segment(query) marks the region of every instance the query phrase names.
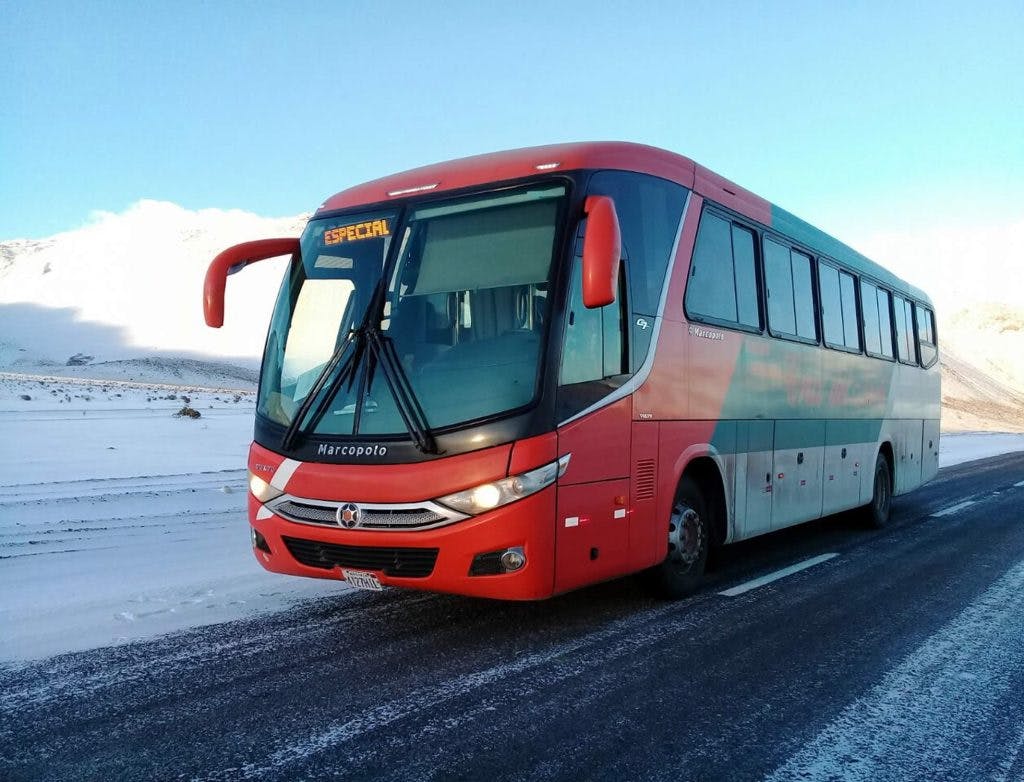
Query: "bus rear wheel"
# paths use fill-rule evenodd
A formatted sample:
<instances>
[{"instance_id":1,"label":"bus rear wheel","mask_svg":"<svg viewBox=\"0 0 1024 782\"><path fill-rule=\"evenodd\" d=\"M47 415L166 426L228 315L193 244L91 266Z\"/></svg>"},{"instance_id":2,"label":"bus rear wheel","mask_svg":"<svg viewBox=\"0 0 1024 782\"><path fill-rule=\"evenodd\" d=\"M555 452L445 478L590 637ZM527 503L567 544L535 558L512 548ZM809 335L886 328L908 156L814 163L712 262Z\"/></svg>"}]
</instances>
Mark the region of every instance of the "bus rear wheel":
<instances>
[{"instance_id":1,"label":"bus rear wheel","mask_svg":"<svg viewBox=\"0 0 1024 782\"><path fill-rule=\"evenodd\" d=\"M892 475L886 453L880 452L877 456L873 480L873 492L871 502L864 507L864 519L870 527L878 529L885 527L889 521L891 513L892 487Z\"/></svg>"},{"instance_id":2,"label":"bus rear wheel","mask_svg":"<svg viewBox=\"0 0 1024 782\"><path fill-rule=\"evenodd\" d=\"M665 560L650 571L651 580L657 592L666 598L677 599L690 595L699 587L705 570L711 539L708 507L700 488L692 478L685 476L680 483L670 517L668 528L668 548Z\"/></svg>"}]
</instances>

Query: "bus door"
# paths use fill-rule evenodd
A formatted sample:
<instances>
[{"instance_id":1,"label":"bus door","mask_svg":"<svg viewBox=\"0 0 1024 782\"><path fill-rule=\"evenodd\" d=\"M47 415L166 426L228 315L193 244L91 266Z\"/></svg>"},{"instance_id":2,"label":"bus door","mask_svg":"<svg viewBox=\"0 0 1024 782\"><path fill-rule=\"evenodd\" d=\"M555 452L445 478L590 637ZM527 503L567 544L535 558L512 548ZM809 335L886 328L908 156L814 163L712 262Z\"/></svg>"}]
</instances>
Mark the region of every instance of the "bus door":
<instances>
[{"instance_id":1,"label":"bus door","mask_svg":"<svg viewBox=\"0 0 1024 782\"><path fill-rule=\"evenodd\" d=\"M568 424L559 431L558 453L571 455L567 469L558 482L556 545L555 591L560 592L622 574L629 570L630 508L630 434L632 411L631 397L627 397Z\"/></svg>"},{"instance_id":2,"label":"bus door","mask_svg":"<svg viewBox=\"0 0 1024 782\"><path fill-rule=\"evenodd\" d=\"M578 254L574 257L566 312L562 363L559 369L558 417L567 422L558 429L560 455L571 454L567 469L558 482L555 591L560 592L582 585L629 572L629 505L632 410L631 395L606 404L602 402L628 379L628 356L626 348L626 287L624 269L620 268L619 293L615 301L603 307L585 308L582 297L582 259Z\"/></svg>"}]
</instances>

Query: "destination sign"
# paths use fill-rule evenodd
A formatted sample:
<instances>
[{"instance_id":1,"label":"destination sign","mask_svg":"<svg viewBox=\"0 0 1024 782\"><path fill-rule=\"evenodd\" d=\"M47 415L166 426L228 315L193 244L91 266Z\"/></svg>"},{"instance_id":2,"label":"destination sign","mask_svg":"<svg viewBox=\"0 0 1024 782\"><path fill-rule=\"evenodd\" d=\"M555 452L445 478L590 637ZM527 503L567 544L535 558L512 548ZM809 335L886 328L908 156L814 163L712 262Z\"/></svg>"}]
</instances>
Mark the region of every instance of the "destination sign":
<instances>
[{"instance_id":1,"label":"destination sign","mask_svg":"<svg viewBox=\"0 0 1024 782\"><path fill-rule=\"evenodd\" d=\"M323 243L328 246L389 236L391 231L387 219L377 219L379 220L367 221L333 228L325 231L323 235Z\"/></svg>"}]
</instances>

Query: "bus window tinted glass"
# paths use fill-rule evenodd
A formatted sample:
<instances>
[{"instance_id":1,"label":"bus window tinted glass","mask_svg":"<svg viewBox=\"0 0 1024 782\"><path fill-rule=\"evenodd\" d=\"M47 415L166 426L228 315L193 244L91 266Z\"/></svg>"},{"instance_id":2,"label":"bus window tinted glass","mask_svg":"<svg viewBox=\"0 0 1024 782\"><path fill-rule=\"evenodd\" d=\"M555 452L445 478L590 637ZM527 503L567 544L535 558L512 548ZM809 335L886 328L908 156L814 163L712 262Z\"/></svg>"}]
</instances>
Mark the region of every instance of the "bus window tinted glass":
<instances>
[{"instance_id":1,"label":"bus window tinted glass","mask_svg":"<svg viewBox=\"0 0 1024 782\"><path fill-rule=\"evenodd\" d=\"M600 379L604 376L604 350L603 341L604 333L602 312L603 308L588 309L582 304L581 261L577 256L573 264L568 316L560 377L560 384L565 385Z\"/></svg>"},{"instance_id":2,"label":"bus window tinted glass","mask_svg":"<svg viewBox=\"0 0 1024 782\"><path fill-rule=\"evenodd\" d=\"M739 323L755 328L760 328L760 318L756 277L754 249L754 236L752 232L739 226L733 225L732 231L735 278Z\"/></svg>"},{"instance_id":3,"label":"bus window tinted glass","mask_svg":"<svg viewBox=\"0 0 1024 782\"><path fill-rule=\"evenodd\" d=\"M878 292L876 286L861 281L861 300L863 315L865 346L867 353L874 355L881 355L881 344L878 305Z\"/></svg>"},{"instance_id":4,"label":"bus window tinted glass","mask_svg":"<svg viewBox=\"0 0 1024 782\"><path fill-rule=\"evenodd\" d=\"M722 320L737 321L737 314L735 283L733 269L731 236L729 223L713 214L705 213L702 217L692 261L686 297L686 307L691 314Z\"/></svg>"},{"instance_id":5,"label":"bus window tinted glass","mask_svg":"<svg viewBox=\"0 0 1024 782\"><path fill-rule=\"evenodd\" d=\"M918 339L922 366L927 367L931 366L937 357L937 348L935 342L933 316L932 311L915 304Z\"/></svg>"},{"instance_id":6,"label":"bus window tinted glass","mask_svg":"<svg viewBox=\"0 0 1024 782\"><path fill-rule=\"evenodd\" d=\"M900 361L904 363L916 363L911 347L912 339L907 321L907 303L901 296L893 296L897 354Z\"/></svg>"},{"instance_id":7,"label":"bus window tinted glass","mask_svg":"<svg viewBox=\"0 0 1024 782\"><path fill-rule=\"evenodd\" d=\"M881 354L887 358L894 359L894 353L892 329L890 314L890 307L891 297L889 292L885 290L877 289L878 310L880 327L881 350Z\"/></svg>"},{"instance_id":8,"label":"bus window tinted glass","mask_svg":"<svg viewBox=\"0 0 1024 782\"><path fill-rule=\"evenodd\" d=\"M854 277L844 272L840 272L840 279L842 306L845 344L847 348L858 351L860 350L860 344L857 321Z\"/></svg>"},{"instance_id":9,"label":"bus window tinted glass","mask_svg":"<svg viewBox=\"0 0 1024 782\"><path fill-rule=\"evenodd\" d=\"M904 315L905 313L907 352L908 360L912 363L917 363L916 344L916 336L914 327L913 306L911 302L904 300Z\"/></svg>"},{"instance_id":10,"label":"bus window tinted glass","mask_svg":"<svg viewBox=\"0 0 1024 782\"><path fill-rule=\"evenodd\" d=\"M781 245L770 239L765 239L765 258L764 259L768 301L768 319L770 329L777 334L796 335L796 326L793 302L793 286L789 248Z\"/></svg>"},{"instance_id":11,"label":"bus window tinted glass","mask_svg":"<svg viewBox=\"0 0 1024 782\"><path fill-rule=\"evenodd\" d=\"M806 339L817 340L817 333L815 324L814 305L811 276L811 260L808 256L793 250L792 258L793 292L796 316L797 336Z\"/></svg>"},{"instance_id":12,"label":"bus window tinted glass","mask_svg":"<svg viewBox=\"0 0 1024 782\"><path fill-rule=\"evenodd\" d=\"M824 264L819 264L819 280L824 338L826 343L831 346L842 346L844 341L843 318L840 291L838 270Z\"/></svg>"},{"instance_id":13,"label":"bus window tinted glass","mask_svg":"<svg viewBox=\"0 0 1024 782\"><path fill-rule=\"evenodd\" d=\"M621 171L601 171L593 175L588 188L588 193L611 196L615 202L627 264L630 304L633 314L652 316L657 314L667 267L679 228L679 224L688 191L685 187L653 176Z\"/></svg>"}]
</instances>

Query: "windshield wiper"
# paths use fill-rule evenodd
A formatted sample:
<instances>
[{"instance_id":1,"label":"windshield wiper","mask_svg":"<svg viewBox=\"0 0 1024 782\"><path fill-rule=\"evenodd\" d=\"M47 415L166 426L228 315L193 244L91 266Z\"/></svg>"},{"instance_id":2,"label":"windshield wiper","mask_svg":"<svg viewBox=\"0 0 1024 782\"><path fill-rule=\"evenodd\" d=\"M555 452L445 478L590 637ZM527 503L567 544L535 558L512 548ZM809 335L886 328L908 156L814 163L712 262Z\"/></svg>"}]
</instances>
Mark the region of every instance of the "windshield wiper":
<instances>
[{"instance_id":1,"label":"windshield wiper","mask_svg":"<svg viewBox=\"0 0 1024 782\"><path fill-rule=\"evenodd\" d=\"M358 361L357 357L362 351L362 341L355 331L350 331L331 357L319 375L291 421L282 439L281 448L286 451L290 450L297 435L299 434L302 422L309 412L328 379L341 362L349 348L354 345L355 349L351 352L321 401L310 425L314 426L326 411L327 403L332 399L346 379L354 376Z\"/></svg>"},{"instance_id":2,"label":"windshield wiper","mask_svg":"<svg viewBox=\"0 0 1024 782\"><path fill-rule=\"evenodd\" d=\"M308 430L314 428L324 416L332 400L345 382L349 381L349 391L356 376L366 345L365 335L374 321L375 313L382 311L387 279L383 275L378 281L372 293L365 313L359 327L351 330L336 350L317 378L292 420L282 439L281 448L286 451L291 449L297 436L303 432L302 424L328 379L341 361L350 345L355 347L322 397L306 428ZM357 412L360 407L358 399Z\"/></svg>"},{"instance_id":3,"label":"windshield wiper","mask_svg":"<svg viewBox=\"0 0 1024 782\"><path fill-rule=\"evenodd\" d=\"M443 453L437 446L436 439L427 421L425 414L398 356L391 338L384 335L376 327L368 332L367 336L373 362L367 368L367 388L371 383L376 366L380 366L384 379L393 398L400 416L415 445L421 452L436 455Z\"/></svg>"},{"instance_id":4,"label":"windshield wiper","mask_svg":"<svg viewBox=\"0 0 1024 782\"><path fill-rule=\"evenodd\" d=\"M422 407L400 362L392 340L381 333L379 326L386 287L386 278L382 277L374 291L361 324L350 332L320 373L286 431L281 446L283 450L290 450L299 434L314 428L327 412L333 399L346 382L350 391L365 355L367 366L360 388L368 390L378 365L382 368L382 373L400 416L415 445L421 452L436 455L441 454ZM358 432L366 394L361 391L355 409L353 432ZM305 427L303 423L319 396L320 401ZM327 382L340 363L341 368L321 395Z\"/></svg>"}]
</instances>

